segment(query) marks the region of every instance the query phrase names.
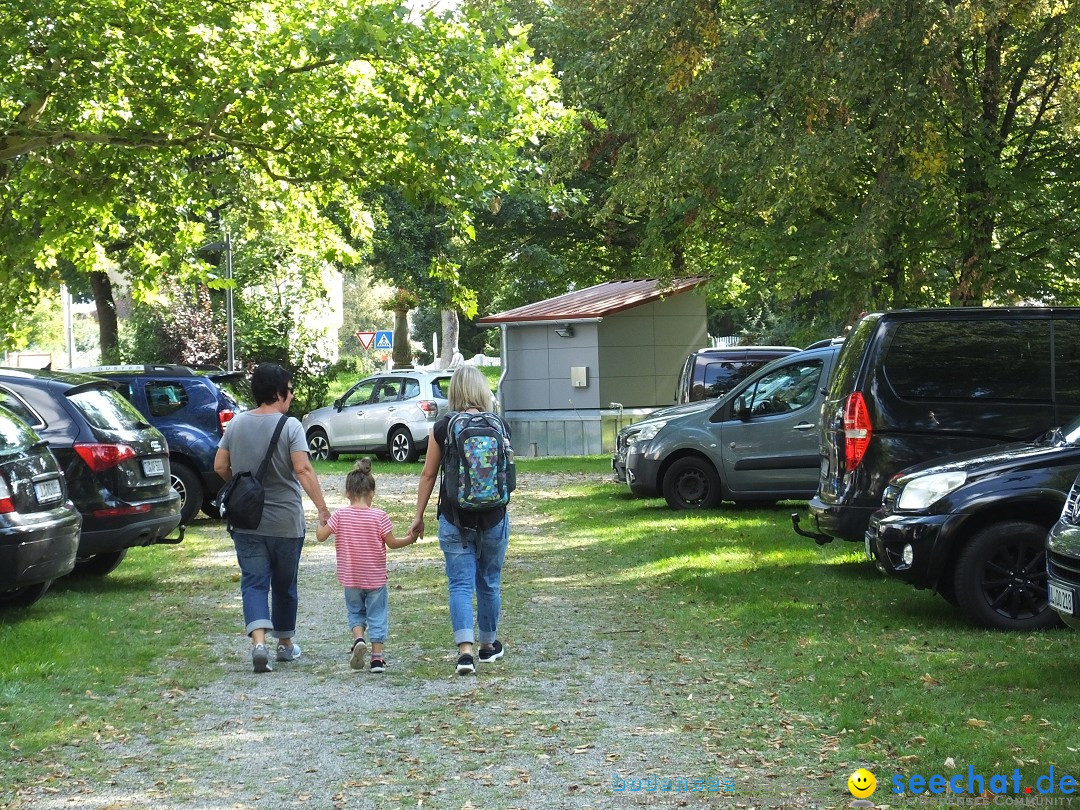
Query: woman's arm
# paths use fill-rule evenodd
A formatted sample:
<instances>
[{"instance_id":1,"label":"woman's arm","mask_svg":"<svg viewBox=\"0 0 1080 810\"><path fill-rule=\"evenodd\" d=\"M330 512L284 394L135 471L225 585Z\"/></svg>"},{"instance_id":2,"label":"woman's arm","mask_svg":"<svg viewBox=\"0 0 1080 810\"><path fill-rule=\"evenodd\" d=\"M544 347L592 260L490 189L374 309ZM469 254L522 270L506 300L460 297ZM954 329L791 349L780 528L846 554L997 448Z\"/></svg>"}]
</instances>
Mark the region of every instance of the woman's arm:
<instances>
[{"instance_id":1,"label":"woman's arm","mask_svg":"<svg viewBox=\"0 0 1080 810\"><path fill-rule=\"evenodd\" d=\"M317 476L310 462L309 454L305 451L293 451L291 455L293 470L294 474L304 490L317 508L321 524L325 524L330 516Z\"/></svg>"},{"instance_id":2,"label":"woman's arm","mask_svg":"<svg viewBox=\"0 0 1080 810\"><path fill-rule=\"evenodd\" d=\"M222 480L227 481L232 477L231 468L230 455L228 451L219 447L216 453L214 461L214 470L216 474L220 476Z\"/></svg>"},{"instance_id":3,"label":"woman's arm","mask_svg":"<svg viewBox=\"0 0 1080 810\"><path fill-rule=\"evenodd\" d=\"M424 537L424 514L437 480L442 458L442 448L435 439L433 428L429 433L424 466L420 475L415 516L410 527L410 534L418 538Z\"/></svg>"}]
</instances>

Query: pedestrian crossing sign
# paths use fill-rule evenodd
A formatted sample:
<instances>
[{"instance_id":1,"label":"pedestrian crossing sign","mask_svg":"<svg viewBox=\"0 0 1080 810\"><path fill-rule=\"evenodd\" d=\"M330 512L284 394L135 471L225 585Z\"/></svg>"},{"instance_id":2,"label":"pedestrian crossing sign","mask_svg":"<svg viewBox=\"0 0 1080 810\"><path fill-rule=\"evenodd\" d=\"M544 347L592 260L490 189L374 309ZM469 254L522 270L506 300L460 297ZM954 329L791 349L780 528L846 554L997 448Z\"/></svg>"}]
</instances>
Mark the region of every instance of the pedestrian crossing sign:
<instances>
[{"instance_id":1,"label":"pedestrian crossing sign","mask_svg":"<svg viewBox=\"0 0 1080 810\"><path fill-rule=\"evenodd\" d=\"M388 330L376 331L374 346L376 350L392 350L393 346L393 332Z\"/></svg>"}]
</instances>

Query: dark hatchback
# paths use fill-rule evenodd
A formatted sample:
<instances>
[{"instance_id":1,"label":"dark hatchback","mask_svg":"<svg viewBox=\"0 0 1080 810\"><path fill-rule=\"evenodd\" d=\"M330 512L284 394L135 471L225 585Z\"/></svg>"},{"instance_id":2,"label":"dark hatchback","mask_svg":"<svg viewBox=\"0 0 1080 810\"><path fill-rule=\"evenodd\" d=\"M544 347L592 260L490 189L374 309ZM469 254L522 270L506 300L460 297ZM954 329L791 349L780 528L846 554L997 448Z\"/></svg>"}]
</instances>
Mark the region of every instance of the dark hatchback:
<instances>
[{"instance_id":1,"label":"dark hatchback","mask_svg":"<svg viewBox=\"0 0 1080 810\"><path fill-rule=\"evenodd\" d=\"M1000 630L1030 630L1058 624L1058 618L1048 603L1046 535L1061 513L1069 490L1080 469L1080 418L1063 429L1055 429L1034 443L1014 443L983 451L951 456L901 471L887 486L882 508L872 515L866 535L867 550L881 571L921 589L933 589L958 606L975 624Z\"/></svg>"},{"instance_id":2,"label":"dark hatchback","mask_svg":"<svg viewBox=\"0 0 1080 810\"><path fill-rule=\"evenodd\" d=\"M82 572L102 575L111 572L123 559L129 548L163 542L180 542L167 536L180 524L180 497L170 485L168 449L165 439L115 389L111 382L85 375L17 369L0 369L0 392L6 396L6 405L46 440L66 478L69 494L83 518L76 568Z\"/></svg>"},{"instance_id":3,"label":"dark hatchback","mask_svg":"<svg viewBox=\"0 0 1080 810\"><path fill-rule=\"evenodd\" d=\"M5 408L0 407L0 607L30 605L42 596L53 580L70 572L75 564L81 517L67 496L67 488L54 456L43 441L21 420Z\"/></svg>"}]
</instances>

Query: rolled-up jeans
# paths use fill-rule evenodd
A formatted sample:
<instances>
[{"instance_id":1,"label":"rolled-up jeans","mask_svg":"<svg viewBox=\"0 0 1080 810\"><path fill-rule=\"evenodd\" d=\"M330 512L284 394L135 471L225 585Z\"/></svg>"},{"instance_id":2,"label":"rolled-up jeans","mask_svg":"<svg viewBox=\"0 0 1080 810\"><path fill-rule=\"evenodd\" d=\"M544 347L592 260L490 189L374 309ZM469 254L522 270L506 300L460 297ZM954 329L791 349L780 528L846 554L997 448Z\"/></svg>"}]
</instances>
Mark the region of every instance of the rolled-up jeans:
<instances>
[{"instance_id":1,"label":"rolled-up jeans","mask_svg":"<svg viewBox=\"0 0 1080 810\"><path fill-rule=\"evenodd\" d=\"M508 543L509 523L508 516L490 529L477 531L462 529L440 516L438 535L440 546L444 556L449 588L449 604L455 644L474 643L473 596L477 597L475 623L478 630L478 640L481 644L495 642L501 606L501 574Z\"/></svg>"},{"instance_id":2,"label":"rolled-up jeans","mask_svg":"<svg viewBox=\"0 0 1080 810\"><path fill-rule=\"evenodd\" d=\"M256 629L270 630L278 638L291 638L295 633L298 604L298 567L304 541L303 537L289 538L234 531L232 536L241 573L241 592L246 634L250 635Z\"/></svg>"}]
</instances>

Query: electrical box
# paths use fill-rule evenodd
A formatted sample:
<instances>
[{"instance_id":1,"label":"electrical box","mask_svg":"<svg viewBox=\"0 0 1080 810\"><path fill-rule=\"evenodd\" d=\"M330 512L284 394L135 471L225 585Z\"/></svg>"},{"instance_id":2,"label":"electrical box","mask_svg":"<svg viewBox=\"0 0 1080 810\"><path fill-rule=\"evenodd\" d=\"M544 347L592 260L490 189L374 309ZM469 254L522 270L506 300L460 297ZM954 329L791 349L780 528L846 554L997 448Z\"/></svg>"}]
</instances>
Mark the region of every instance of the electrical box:
<instances>
[{"instance_id":1,"label":"electrical box","mask_svg":"<svg viewBox=\"0 0 1080 810\"><path fill-rule=\"evenodd\" d=\"M588 384L588 367L571 367L570 372L570 376L571 386L574 388L585 388Z\"/></svg>"}]
</instances>

